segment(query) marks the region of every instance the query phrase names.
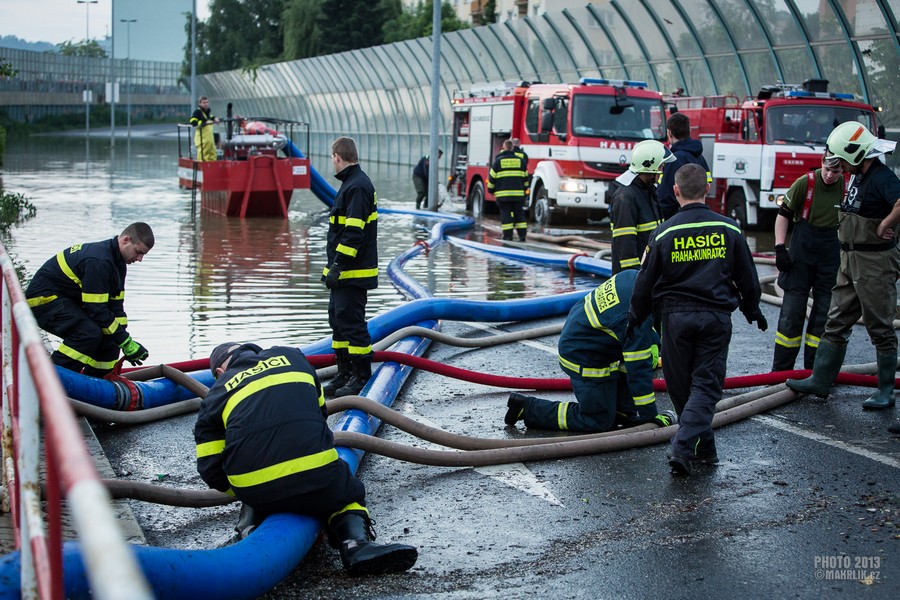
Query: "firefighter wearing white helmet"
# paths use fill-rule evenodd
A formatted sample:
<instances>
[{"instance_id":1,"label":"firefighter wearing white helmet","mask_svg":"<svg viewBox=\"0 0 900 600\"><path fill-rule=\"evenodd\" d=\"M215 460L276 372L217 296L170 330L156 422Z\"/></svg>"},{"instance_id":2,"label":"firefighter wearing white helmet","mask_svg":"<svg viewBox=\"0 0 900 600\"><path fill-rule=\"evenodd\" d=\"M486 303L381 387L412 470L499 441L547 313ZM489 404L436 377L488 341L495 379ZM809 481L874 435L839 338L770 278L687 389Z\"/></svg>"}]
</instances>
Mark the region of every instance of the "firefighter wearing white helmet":
<instances>
[{"instance_id":1,"label":"firefighter wearing white helmet","mask_svg":"<svg viewBox=\"0 0 900 600\"><path fill-rule=\"evenodd\" d=\"M897 245L898 225L900 221L900 178L877 157L893 150L895 143L877 139L866 127L856 122L847 122L837 126L827 139L826 156L836 156L852 175L840 211L839 239L841 245L840 266L832 293L828 319L817 351L812 376L802 380L787 380L787 385L798 392L827 397L843 362L853 324L861 317L877 353L878 390L863 402L863 409L882 409L895 406L894 389L897 366L897 338L893 325L897 300L896 282L900 276L900 250Z\"/></svg>"},{"instance_id":2,"label":"firefighter wearing white helmet","mask_svg":"<svg viewBox=\"0 0 900 600\"><path fill-rule=\"evenodd\" d=\"M627 171L616 179L620 186L615 192L610 210L612 237L612 270L614 274L629 268L638 269L651 234L662 220L656 192L656 183L665 163L673 161L676 157L661 143L654 140L646 140L634 145L630 166Z\"/></svg>"}]
</instances>

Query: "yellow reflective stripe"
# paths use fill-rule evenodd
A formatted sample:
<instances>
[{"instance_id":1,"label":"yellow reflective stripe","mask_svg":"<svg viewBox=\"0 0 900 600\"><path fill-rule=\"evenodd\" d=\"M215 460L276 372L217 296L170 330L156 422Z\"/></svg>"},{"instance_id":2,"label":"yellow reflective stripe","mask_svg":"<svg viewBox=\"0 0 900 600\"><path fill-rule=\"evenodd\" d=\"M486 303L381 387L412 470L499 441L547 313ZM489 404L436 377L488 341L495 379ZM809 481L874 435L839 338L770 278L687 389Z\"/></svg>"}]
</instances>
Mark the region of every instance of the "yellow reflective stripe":
<instances>
[{"instance_id":1,"label":"yellow reflective stripe","mask_svg":"<svg viewBox=\"0 0 900 600\"><path fill-rule=\"evenodd\" d=\"M626 362L631 362L635 361L644 360L651 358L651 352L649 348L644 350L627 352L623 352L623 356Z\"/></svg>"},{"instance_id":2,"label":"yellow reflective stripe","mask_svg":"<svg viewBox=\"0 0 900 600\"><path fill-rule=\"evenodd\" d=\"M341 244L336 247L336 252L352 257L356 257L358 253L358 249L354 248Z\"/></svg>"},{"instance_id":3,"label":"yellow reflective stripe","mask_svg":"<svg viewBox=\"0 0 900 600\"><path fill-rule=\"evenodd\" d=\"M618 370L619 363L617 362L610 365L609 367L595 368L582 367L581 376L587 378L600 378L609 377L613 372Z\"/></svg>"},{"instance_id":4,"label":"yellow reflective stripe","mask_svg":"<svg viewBox=\"0 0 900 600\"><path fill-rule=\"evenodd\" d=\"M640 265L640 259L636 258L630 258L628 259L624 259L620 261L620 266L624 268L636 267Z\"/></svg>"},{"instance_id":5,"label":"yellow reflective stripe","mask_svg":"<svg viewBox=\"0 0 900 600\"><path fill-rule=\"evenodd\" d=\"M614 228L612 231L612 237L617 237L627 235L636 235L638 230L634 227L621 227L619 228Z\"/></svg>"},{"instance_id":6,"label":"yellow reflective stripe","mask_svg":"<svg viewBox=\"0 0 900 600\"><path fill-rule=\"evenodd\" d=\"M347 505L329 516L328 521L329 525L333 518L343 513L351 511L358 511L365 512L368 516L369 512L365 506L355 502Z\"/></svg>"},{"instance_id":7,"label":"yellow reflective stripe","mask_svg":"<svg viewBox=\"0 0 900 600\"><path fill-rule=\"evenodd\" d=\"M807 346L814 348L818 348L820 340L820 338L811 334L807 333L805 342Z\"/></svg>"},{"instance_id":8,"label":"yellow reflective stripe","mask_svg":"<svg viewBox=\"0 0 900 600\"><path fill-rule=\"evenodd\" d=\"M495 171L491 168L489 171L489 177L495 178L497 176L497 172Z\"/></svg>"},{"instance_id":9,"label":"yellow reflective stripe","mask_svg":"<svg viewBox=\"0 0 900 600\"><path fill-rule=\"evenodd\" d=\"M46 296L31 298L27 300L28 306L33 307L40 306L52 302L59 297L56 295L52 295L50 296Z\"/></svg>"},{"instance_id":10,"label":"yellow reflective stripe","mask_svg":"<svg viewBox=\"0 0 900 600\"><path fill-rule=\"evenodd\" d=\"M347 218L345 221L345 226L348 227L358 227L356 228L364 229L366 222L365 220L356 218Z\"/></svg>"},{"instance_id":11,"label":"yellow reflective stripe","mask_svg":"<svg viewBox=\"0 0 900 600\"><path fill-rule=\"evenodd\" d=\"M348 354L355 355L364 355L368 354L372 352L372 346L370 345L364 347L362 346L354 346L347 344Z\"/></svg>"},{"instance_id":12,"label":"yellow reflective stripe","mask_svg":"<svg viewBox=\"0 0 900 600\"><path fill-rule=\"evenodd\" d=\"M368 218L368 222L370 223L378 220L378 214L377 210L372 212Z\"/></svg>"},{"instance_id":13,"label":"yellow reflective stripe","mask_svg":"<svg viewBox=\"0 0 900 600\"><path fill-rule=\"evenodd\" d=\"M225 447L225 439L216 440L199 444L196 447L196 454L197 458L203 458L222 453Z\"/></svg>"},{"instance_id":14,"label":"yellow reflective stripe","mask_svg":"<svg viewBox=\"0 0 900 600\"><path fill-rule=\"evenodd\" d=\"M125 316L121 316L123 317L116 317L116 321L119 325L123 326L127 326L128 322L128 318Z\"/></svg>"},{"instance_id":15,"label":"yellow reflective stripe","mask_svg":"<svg viewBox=\"0 0 900 600\"><path fill-rule=\"evenodd\" d=\"M637 406L642 406L650 404L655 402L655 395L652 391L650 394L644 395L634 397L634 404Z\"/></svg>"},{"instance_id":16,"label":"yellow reflective stripe","mask_svg":"<svg viewBox=\"0 0 900 600\"><path fill-rule=\"evenodd\" d=\"M94 294L82 292L82 301L85 303L100 303L105 304L109 302L109 293L99 294Z\"/></svg>"},{"instance_id":17,"label":"yellow reflective stripe","mask_svg":"<svg viewBox=\"0 0 900 600\"><path fill-rule=\"evenodd\" d=\"M782 346L786 348L799 348L801 344L801 336L794 337L790 338L786 337L783 333L776 331L776 336L775 343Z\"/></svg>"},{"instance_id":18,"label":"yellow reflective stripe","mask_svg":"<svg viewBox=\"0 0 900 600\"><path fill-rule=\"evenodd\" d=\"M62 354L85 365L101 370L114 368L117 361L116 360L108 361L98 361L62 343L56 350Z\"/></svg>"},{"instance_id":19,"label":"yellow reflective stripe","mask_svg":"<svg viewBox=\"0 0 900 600\"><path fill-rule=\"evenodd\" d=\"M71 269L67 263L63 252L59 252L56 257L58 265L65 275L68 277L80 287L82 286L82 282L75 274Z\"/></svg>"},{"instance_id":20,"label":"yellow reflective stripe","mask_svg":"<svg viewBox=\"0 0 900 600\"><path fill-rule=\"evenodd\" d=\"M509 190L497 191L493 194L498 198L505 197L511 197L515 196L524 197L524 192L523 188L518 190Z\"/></svg>"},{"instance_id":21,"label":"yellow reflective stripe","mask_svg":"<svg viewBox=\"0 0 900 600\"><path fill-rule=\"evenodd\" d=\"M651 222L641 223L637 225L637 232L643 232L651 231L659 225L660 221L653 221Z\"/></svg>"},{"instance_id":22,"label":"yellow reflective stripe","mask_svg":"<svg viewBox=\"0 0 900 600\"><path fill-rule=\"evenodd\" d=\"M120 324L118 320L114 320L110 325L100 329L106 335L110 335L116 332L119 328Z\"/></svg>"},{"instance_id":23,"label":"yellow reflective stripe","mask_svg":"<svg viewBox=\"0 0 900 600\"><path fill-rule=\"evenodd\" d=\"M515 170L508 170L497 173L491 172L495 178L512 177L527 177L527 171Z\"/></svg>"},{"instance_id":24,"label":"yellow reflective stripe","mask_svg":"<svg viewBox=\"0 0 900 600\"><path fill-rule=\"evenodd\" d=\"M527 223L525 222L516 222L515 224L515 228L518 229L522 229L527 228Z\"/></svg>"},{"instance_id":25,"label":"yellow reflective stripe","mask_svg":"<svg viewBox=\"0 0 900 600\"><path fill-rule=\"evenodd\" d=\"M222 414L223 423L227 428L227 420L229 415L237 406L242 401L251 395L267 388L285 384L296 383L305 383L316 386L312 375L302 372L288 372L266 376L251 382L233 394L228 400Z\"/></svg>"},{"instance_id":26,"label":"yellow reflective stripe","mask_svg":"<svg viewBox=\"0 0 900 600\"><path fill-rule=\"evenodd\" d=\"M118 294L110 297L111 300L119 301L120 300L124 300L125 294L124 290Z\"/></svg>"},{"instance_id":27,"label":"yellow reflective stripe","mask_svg":"<svg viewBox=\"0 0 900 600\"><path fill-rule=\"evenodd\" d=\"M568 360L561 356L559 356L558 359L562 367L567 369L576 373L580 373L580 366Z\"/></svg>"},{"instance_id":28,"label":"yellow reflective stripe","mask_svg":"<svg viewBox=\"0 0 900 600\"><path fill-rule=\"evenodd\" d=\"M510 231L514 229L514 224L512 223L506 223L501 225L501 230L504 231L510 230Z\"/></svg>"},{"instance_id":29,"label":"yellow reflective stripe","mask_svg":"<svg viewBox=\"0 0 900 600\"><path fill-rule=\"evenodd\" d=\"M336 448L332 448L314 454L293 459L243 474L229 475L228 479L232 486L244 488L269 482L292 475L319 468L339 460Z\"/></svg>"},{"instance_id":30,"label":"yellow reflective stripe","mask_svg":"<svg viewBox=\"0 0 900 600\"><path fill-rule=\"evenodd\" d=\"M707 227L714 227L719 226L736 231L737 233L741 233L740 228L731 224L719 221L707 221L709 222L687 223L673 226L666 229L658 234L657 239L659 239L670 233L681 230L690 229L699 229Z\"/></svg>"},{"instance_id":31,"label":"yellow reflective stripe","mask_svg":"<svg viewBox=\"0 0 900 600\"><path fill-rule=\"evenodd\" d=\"M560 430L568 430L567 421L567 412L570 402L561 402L558 406L557 410L557 414L558 426Z\"/></svg>"},{"instance_id":32,"label":"yellow reflective stripe","mask_svg":"<svg viewBox=\"0 0 900 600\"><path fill-rule=\"evenodd\" d=\"M333 339L332 344L332 348L337 349L349 348L349 342L347 341L334 341Z\"/></svg>"},{"instance_id":33,"label":"yellow reflective stripe","mask_svg":"<svg viewBox=\"0 0 900 600\"><path fill-rule=\"evenodd\" d=\"M707 179L707 183L712 183L713 180L710 171L707 171L706 174Z\"/></svg>"},{"instance_id":34,"label":"yellow reflective stripe","mask_svg":"<svg viewBox=\"0 0 900 600\"><path fill-rule=\"evenodd\" d=\"M378 267L368 269L363 269L344 271L341 274L341 279L367 278L372 277L378 277Z\"/></svg>"},{"instance_id":35,"label":"yellow reflective stripe","mask_svg":"<svg viewBox=\"0 0 900 600\"><path fill-rule=\"evenodd\" d=\"M345 224L347 218L345 215L341 215L337 217L337 221L335 221L335 217L333 216L329 217L329 222L333 224L336 222L340 225Z\"/></svg>"}]
</instances>

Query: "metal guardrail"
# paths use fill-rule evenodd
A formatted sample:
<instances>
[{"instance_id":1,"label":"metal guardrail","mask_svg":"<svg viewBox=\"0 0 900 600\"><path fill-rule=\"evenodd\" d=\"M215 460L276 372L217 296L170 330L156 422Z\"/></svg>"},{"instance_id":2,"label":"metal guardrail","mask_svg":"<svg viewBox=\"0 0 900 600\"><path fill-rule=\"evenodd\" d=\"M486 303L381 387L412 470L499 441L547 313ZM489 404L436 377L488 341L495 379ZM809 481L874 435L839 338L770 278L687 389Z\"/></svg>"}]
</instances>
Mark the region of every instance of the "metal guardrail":
<instances>
[{"instance_id":1,"label":"metal guardrail","mask_svg":"<svg viewBox=\"0 0 900 600\"><path fill-rule=\"evenodd\" d=\"M28 306L14 267L4 247L0 243L0 265L2 269L0 331L2 350L0 381L2 394L2 453L3 505L9 507L21 560L21 598L61 599L65 597L63 570L61 511L63 496L74 521L93 596L104 599L126 600L151 599L153 594L119 528L112 509L110 496L100 480L78 427L75 415L53 365L43 345L38 327ZM45 446L46 516L42 511L41 484L41 426L43 422Z\"/></svg>"}]
</instances>

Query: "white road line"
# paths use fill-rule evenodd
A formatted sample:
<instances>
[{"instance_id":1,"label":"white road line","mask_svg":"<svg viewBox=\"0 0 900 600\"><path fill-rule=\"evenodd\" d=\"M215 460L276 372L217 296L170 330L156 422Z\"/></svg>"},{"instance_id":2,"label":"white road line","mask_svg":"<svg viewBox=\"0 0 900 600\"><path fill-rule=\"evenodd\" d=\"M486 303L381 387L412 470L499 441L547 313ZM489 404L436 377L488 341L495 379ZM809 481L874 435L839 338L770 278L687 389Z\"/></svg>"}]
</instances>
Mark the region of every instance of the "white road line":
<instances>
[{"instance_id":1,"label":"white road line","mask_svg":"<svg viewBox=\"0 0 900 600\"><path fill-rule=\"evenodd\" d=\"M521 340L515 343L524 345L555 355L557 354L557 347L536 341L532 340ZM484 331L496 333L511 333L508 331L504 331L483 323L469 322L465 323L475 329L479 329Z\"/></svg>"},{"instance_id":2,"label":"white road line","mask_svg":"<svg viewBox=\"0 0 900 600\"><path fill-rule=\"evenodd\" d=\"M856 454L895 468L900 468L900 460L887 456L844 442L799 428L772 417L756 415L751 419L757 421L775 428L792 433L796 435Z\"/></svg>"}]
</instances>

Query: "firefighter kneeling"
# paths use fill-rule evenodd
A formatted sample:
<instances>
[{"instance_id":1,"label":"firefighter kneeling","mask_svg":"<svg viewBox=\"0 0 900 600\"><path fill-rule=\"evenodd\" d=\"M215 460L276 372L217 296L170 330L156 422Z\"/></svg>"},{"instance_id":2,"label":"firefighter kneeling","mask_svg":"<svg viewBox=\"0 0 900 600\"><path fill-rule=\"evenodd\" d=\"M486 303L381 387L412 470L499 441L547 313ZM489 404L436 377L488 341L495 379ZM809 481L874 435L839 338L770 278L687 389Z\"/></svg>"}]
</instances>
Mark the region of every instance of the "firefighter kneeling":
<instances>
[{"instance_id":1,"label":"firefighter kneeling","mask_svg":"<svg viewBox=\"0 0 900 600\"><path fill-rule=\"evenodd\" d=\"M505 422L510 427L522 419L529 428L586 432L605 432L620 426L628 427L646 423L668 426L676 422L675 414L668 410L658 415L653 388L653 371L657 363L659 338L652 326L652 319L647 319L626 337L627 317L637 270L629 269L617 274L586 295L583 302L576 303L569 312L558 344L559 360L562 369L570 378L577 402L557 402L524 395L516 392L510 393Z\"/></svg>"}]
</instances>

